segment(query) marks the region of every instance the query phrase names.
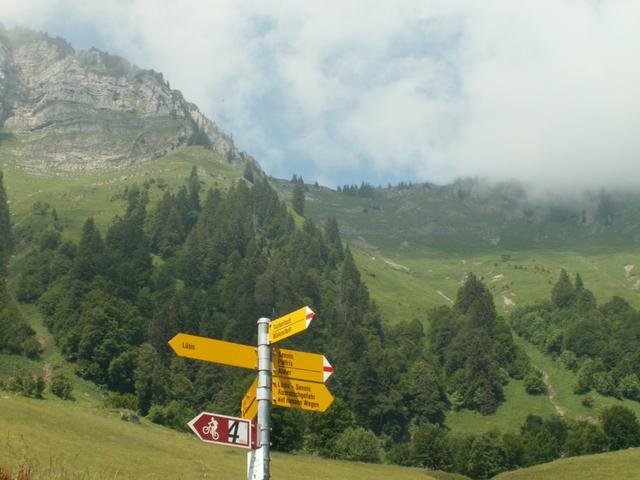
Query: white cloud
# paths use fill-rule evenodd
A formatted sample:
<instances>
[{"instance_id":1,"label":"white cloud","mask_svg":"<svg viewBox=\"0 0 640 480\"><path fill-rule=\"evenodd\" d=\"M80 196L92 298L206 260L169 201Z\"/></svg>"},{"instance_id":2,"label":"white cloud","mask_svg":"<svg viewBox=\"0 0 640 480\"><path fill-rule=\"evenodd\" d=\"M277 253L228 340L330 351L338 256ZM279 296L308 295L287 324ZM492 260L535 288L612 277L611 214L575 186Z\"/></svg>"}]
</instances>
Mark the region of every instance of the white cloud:
<instances>
[{"instance_id":1,"label":"white cloud","mask_svg":"<svg viewBox=\"0 0 640 480\"><path fill-rule=\"evenodd\" d=\"M73 31L74 26L91 24L106 46L140 65L162 71L172 84L233 133L238 145L256 155L268 171L286 176L296 171L340 184L345 176L374 180L410 174L424 180L447 181L455 176L478 175L499 179L512 178L558 186L635 185L640 177L640 65L636 60L639 41L640 3L629 0L598 2L583 0L401 1L376 4L366 1L282 2L241 0L164 2L149 0L90 2L78 0L4 1L0 5L0 18L36 28Z\"/></svg>"}]
</instances>

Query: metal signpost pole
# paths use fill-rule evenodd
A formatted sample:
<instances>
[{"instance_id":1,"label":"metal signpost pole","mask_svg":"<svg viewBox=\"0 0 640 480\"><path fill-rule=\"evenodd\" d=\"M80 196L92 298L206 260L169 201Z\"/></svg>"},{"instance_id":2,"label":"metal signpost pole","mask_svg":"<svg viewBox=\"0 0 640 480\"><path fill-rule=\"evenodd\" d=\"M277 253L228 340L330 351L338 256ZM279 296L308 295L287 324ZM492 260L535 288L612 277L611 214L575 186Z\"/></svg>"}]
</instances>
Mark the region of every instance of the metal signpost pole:
<instances>
[{"instance_id":1,"label":"metal signpost pole","mask_svg":"<svg viewBox=\"0 0 640 480\"><path fill-rule=\"evenodd\" d=\"M258 437L259 445L262 450L263 468L264 480L270 479L270 433L271 429L270 424L270 415L272 396L272 372L271 349L269 339L269 329L270 319L261 317L258 321L258 381L256 398L258 403L258 423L259 433Z\"/></svg>"}]
</instances>

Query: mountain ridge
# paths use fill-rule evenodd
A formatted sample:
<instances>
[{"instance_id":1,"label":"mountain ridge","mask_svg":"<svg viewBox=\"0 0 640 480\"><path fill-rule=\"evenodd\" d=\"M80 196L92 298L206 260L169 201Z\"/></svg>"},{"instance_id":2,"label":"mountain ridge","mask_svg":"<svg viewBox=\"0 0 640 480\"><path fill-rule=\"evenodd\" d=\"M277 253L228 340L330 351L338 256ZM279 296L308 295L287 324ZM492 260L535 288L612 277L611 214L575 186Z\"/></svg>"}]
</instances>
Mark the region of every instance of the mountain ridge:
<instances>
[{"instance_id":1,"label":"mountain ridge","mask_svg":"<svg viewBox=\"0 0 640 480\"><path fill-rule=\"evenodd\" d=\"M161 73L142 69L122 58L94 49L77 51L65 40L23 28L7 29L0 25L0 123L11 135L0 152L0 161L13 161L31 170L56 169L64 171L91 171L135 165L162 157L186 145L199 144L212 149L238 167L250 162L255 171L261 171L259 164L250 156L236 148L231 137L225 133L194 104L187 101L179 90L172 89Z\"/></svg>"}]
</instances>

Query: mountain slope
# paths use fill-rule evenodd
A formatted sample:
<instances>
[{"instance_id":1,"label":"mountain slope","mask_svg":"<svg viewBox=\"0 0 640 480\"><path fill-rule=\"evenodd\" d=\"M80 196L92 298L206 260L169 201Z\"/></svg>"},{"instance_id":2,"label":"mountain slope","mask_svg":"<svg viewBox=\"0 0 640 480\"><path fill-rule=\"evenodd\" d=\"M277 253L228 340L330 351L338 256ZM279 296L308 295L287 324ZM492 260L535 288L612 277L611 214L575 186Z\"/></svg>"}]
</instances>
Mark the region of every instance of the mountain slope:
<instances>
[{"instance_id":1,"label":"mountain slope","mask_svg":"<svg viewBox=\"0 0 640 480\"><path fill-rule=\"evenodd\" d=\"M424 184L379 188L364 187L349 191L306 185L305 215L322 225L330 215L337 219L342 236L351 244L363 276L387 318L425 318L427 309L435 305L450 303L467 272L471 271L485 278L503 311L546 297L562 268L573 274L580 273L602 303L619 294L635 306L640 306L640 278L635 273L640 243L640 196L634 193L599 191L562 199L543 199L528 195L522 188L512 184L491 185L475 180L462 180L446 186ZM274 186L285 199L292 199L293 182L273 180Z\"/></svg>"},{"instance_id":2,"label":"mountain slope","mask_svg":"<svg viewBox=\"0 0 640 480\"><path fill-rule=\"evenodd\" d=\"M57 169L65 171L87 171L132 165L159 158L188 144L199 144L211 147L230 162L242 164L250 160L258 170L257 162L236 149L230 137L224 133L193 104L186 101L179 91L171 89L160 73L136 67L125 60L94 49L76 52L65 40L24 29L7 30L0 26L0 123L9 132L0 137L0 162L12 161L31 170Z\"/></svg>"}]
</instances>

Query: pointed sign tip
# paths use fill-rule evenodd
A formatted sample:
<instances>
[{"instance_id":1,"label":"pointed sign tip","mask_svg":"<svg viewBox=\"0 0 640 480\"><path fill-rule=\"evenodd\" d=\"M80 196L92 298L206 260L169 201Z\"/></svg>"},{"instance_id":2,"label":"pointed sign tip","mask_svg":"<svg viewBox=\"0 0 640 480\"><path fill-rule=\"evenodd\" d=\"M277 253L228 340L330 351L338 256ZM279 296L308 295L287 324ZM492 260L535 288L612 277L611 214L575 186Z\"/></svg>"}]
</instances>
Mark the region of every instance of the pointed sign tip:
<instances>
[{"instance_id":1,"label":"pointed sign tip","mask_svg":"<svg viewBox=\"0 0 640 480\"><path fill-rule=\"evenodd\" d=\"M177 352L175 346L178 342L178 336L181 334L176 334L175 336L171 338L168 342L168 344L172 349L175 352Z\"/></svg>"}]
</instances>

